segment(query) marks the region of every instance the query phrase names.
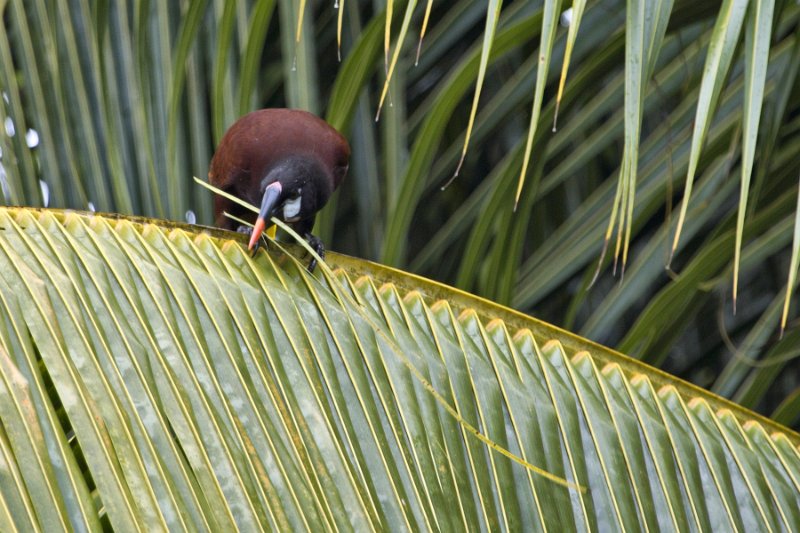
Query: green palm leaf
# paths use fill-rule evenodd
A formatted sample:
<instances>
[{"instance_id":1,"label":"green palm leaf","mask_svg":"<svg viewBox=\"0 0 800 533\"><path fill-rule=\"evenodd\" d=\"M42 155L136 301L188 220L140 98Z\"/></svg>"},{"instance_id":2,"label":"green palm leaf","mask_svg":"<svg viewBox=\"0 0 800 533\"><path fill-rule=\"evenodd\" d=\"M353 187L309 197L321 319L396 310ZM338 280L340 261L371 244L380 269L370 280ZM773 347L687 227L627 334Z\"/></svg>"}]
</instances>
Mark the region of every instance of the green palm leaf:
<instances>
[{"instance_id":1,"label":"green palm leaf","mask_svg":"<svg viewBox=\"0 0 800 533\"><path fill-rule=\"evenodd\" d=\"M335 274L313 277L288 253L276 247L251 259L235 234L145 220L68 212L0 209L0 301L0 380L3 520L8 527L151 529L469 529L475 527L521 529L712 529L789 529L799 521L800 439L794 433L737 406L595 344L515 312L428 281L342 255L328 258ZM566 487L523 465L524 461L586 489Z\"/></svg>"},{"instance_id":2,"label":"green palm leaf","mask_svg":"<svg viewBox=\"0 0 800 533\"><path fill-rule=\"evenodd\" d=\"M796 377L798 329L792 292L799 258L797 172L800 162L800 6L794 1L687 0L574 2L570 29L556 27L558 1L353 2L313 4L289 1L67 2L0 0L0 193L5 203L121 212L211 223L210 195L190 180L205 175L216 141L235 117L258 107L298 106L313 110L347 134L354 149L349 177L318 219L316 231L331 249L382 260L520 309L668 370L795 428L800 418ZM449 290L338 256L333 259L357 306L329 280L312 281L278 253L267 284L257 262L245 286L239 277L250 260L210 238L185 258L179 246L155 248L125 221L106 243L70 217L66 248L44 234L7 246L18 279L6 288L4 333L6 389L0 445L4 463L0 526L91 529L116 527L229 529L238 518L283 529L395 524L408 528L551 524L563 489L521 466L524 461L589 488L589 494L567 498L581 508L565 519L568 525L634 525L748 527L754 516L775 527L796 522L793 512L762 501L739 511L740 499L693 488L693 478L748 495L768 487L781 503L796 504L797 476L762 483L743 454L724 458L739 474L710 473L700 465L646 459L678 453L708 463L718 459L714 448L700 447L699 407L685 408L694 426L666 409L668 381L624 364L620 383L600 373L595 395L611 406L614 390L634 391L637 374L646 374L662 403L648 411L632 392L627 413L656 415L649 442L622 434L631 414L586 418L595 401L583 389L532 395L522 360L535 362L529 375L545 380L544 347L557 338L567 354L564 387L579 387L577 352L591 352L592 371L618 359L596 359L606 351ZM612 278L607 257L597 266L621 177L629 255L623 284ZM713 399L712 410L733 409L754 455L786 444L746 430L749 414ZM390 102L377 125L374 120L387 68L379 50L394 40ZM559 421L532 447L544 411L528 414L529 405L558 407ZM401 361L407 346L411 353L437 354L447 369L433 374L434 362L411 358L422 377ZM510 212L528 147L533 159L518 211ZM759 469L791 469L792 461L759 455ZM677 232L675 207L686 213L670 271L664 271ZM442 193L438 187L452 175L469 143L458 180ZM292 365L267 354L317 354ZM676 384L682 405L705 394ZM583 483L587 468L606 479L600 488ZM738 280L739 313L731 314L731 279ZM57 363L94 350L96 362ZM649 489L633 483L643 463L649 477ZM609 426L625 446L599 440ZM315 431L322 427L338 437L317 444ZM342 351L361 356L340 371ZM428 435L429 415L447 428ZM558 132L539 126L553 120L560 104ZM362 434L380 444L360 451ZM299 393L286 380L307 376ZM735 433L726 434L724 449L736 448ZM561 68L539 69L541 55ZM305 422L310 405L325 415ZM784 431L757 418L769 435ZM343 520L339 503L358 509ZM409 387L420 398L406 411ZM668 418L690 430L669 430ZM341 472L349 489L335 489ZM424 47L411 45L424 32Z\"/></svg>"}]
</instances>

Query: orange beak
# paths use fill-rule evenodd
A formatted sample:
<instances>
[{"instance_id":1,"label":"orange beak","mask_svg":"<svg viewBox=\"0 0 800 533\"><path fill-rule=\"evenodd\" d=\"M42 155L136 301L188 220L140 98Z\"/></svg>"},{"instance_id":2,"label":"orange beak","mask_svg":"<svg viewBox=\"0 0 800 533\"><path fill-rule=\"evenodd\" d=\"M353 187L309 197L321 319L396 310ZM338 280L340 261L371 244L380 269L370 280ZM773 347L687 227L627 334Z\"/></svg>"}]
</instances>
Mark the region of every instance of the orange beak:
<instances>
[{"instance_id":1,"label":"orange beak","mask_svg":"<svg viewBox=\"0 0 800 533\"><path fill-rule=\"evenodd\" d=\"M282 187L281 183L276 181L268 185L265 189L258 217L252 231L250 240L247 249L252 250L257 244L266 227L266 221L272 217L272 213L279 200L282 191Z\"/></svg>"},{"instance_id":2,"label":"orange beak","mask_svg":"<svg viewBox=\"0 0 800 533\"><path fill-rule=\"evenodd\" d=\"M252 250L253 248L259 240L265 229L266 225L264 218L259 217L256 221L251 236L248 246L248 250Z\"/></svg>"}]
</instances>

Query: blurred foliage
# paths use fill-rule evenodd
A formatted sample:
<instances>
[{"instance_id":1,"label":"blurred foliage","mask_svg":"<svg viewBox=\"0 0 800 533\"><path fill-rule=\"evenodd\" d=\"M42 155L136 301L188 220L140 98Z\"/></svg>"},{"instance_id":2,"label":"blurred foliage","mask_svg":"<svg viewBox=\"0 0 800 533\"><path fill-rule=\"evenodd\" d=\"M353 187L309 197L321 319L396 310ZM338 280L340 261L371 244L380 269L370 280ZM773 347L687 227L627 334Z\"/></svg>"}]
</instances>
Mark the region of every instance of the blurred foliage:
<instances>
[{"instance_id":1,"label":"blurred foliage","mask_svg":"<svg viewBox=\"0 0 800 533\"><path fill-rule=\"evenodd\" d=\"M211 223L209 194L192 183L192 175L204 176L216 142L233 119L259 107L302 107L323 115L348 136L354 149L351 171L340 192L318 220L317 231L332 249L398 266L509 305L623 351L798 428L798 305L794 300L782 339L779 326L790 262L800 163L800 7L795 0L776 0L770 18L755 9L773 2L694 0L647 2L604 0L587 3L577 32L555 132L551 130L568 29L555 28L552 52L544 61L541 107L519 208L512 211L527 139L539 65L545 7L542 2L504 1L489 50L485 44L487 9L501 2L434 2L418 64L414 63L426 3L393 3L391 51L384 51L386 8L384 2L306 2L300 41L294 41L300 2L199 0L162 2L5 0L0 2L4 31L0 33L0 119L17 132L0 136L2 191L7 204L43 204L42 179L51 205L184 219L190 209L199 223ZM630 249L626 268L614 261L615 234L593 285L620 178L629 202ZM379 122L375 118L389 60L408 9L410 19ZM481 63L486 70L468 151L457 178L442 192L459 164ZM693 173L694 184L681 237L667 270L687 173ZM668 10L663 41L658 41L652 17L633 18L643 6ZM738 226L742 244L737 311L734 315L731 292ZM708 43L732 42L730 66L711 64ZM751 162L743 221L737 220L742 179ZM625 59L634 31L639 38L640 65ZM343 5L341 64L337 59L337 4ZM741 30L725 37L715 27L727 29L739 13ZM39 145L28 149L23 132L36 130ZM696 135L696 117L708 117L705 135ZM759 90L758 66L766 65L763 90Z\"/></svg>"}]
</instances>

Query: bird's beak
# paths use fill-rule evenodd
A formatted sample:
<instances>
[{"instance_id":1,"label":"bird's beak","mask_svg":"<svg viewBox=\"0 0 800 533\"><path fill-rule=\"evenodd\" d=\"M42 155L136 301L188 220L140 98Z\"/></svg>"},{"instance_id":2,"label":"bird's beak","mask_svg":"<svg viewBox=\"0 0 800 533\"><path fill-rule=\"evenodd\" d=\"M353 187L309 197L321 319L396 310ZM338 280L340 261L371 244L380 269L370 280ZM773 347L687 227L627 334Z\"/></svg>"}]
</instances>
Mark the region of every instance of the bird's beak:
<instances>
[{"instance_id":1,"label":"bird's beak","mask_svg":"<svg viewBox=\"0 0 800 533\"><path fill-rule=\"evenodd\" d=\"M248 250L252 250L259 240L266 227L267 221L271 218L273 209L277 203L282 191L282 185L276 181L266 187L262 200L260 211L252 232L248 246Z\"/></svg>"}]
</instances>

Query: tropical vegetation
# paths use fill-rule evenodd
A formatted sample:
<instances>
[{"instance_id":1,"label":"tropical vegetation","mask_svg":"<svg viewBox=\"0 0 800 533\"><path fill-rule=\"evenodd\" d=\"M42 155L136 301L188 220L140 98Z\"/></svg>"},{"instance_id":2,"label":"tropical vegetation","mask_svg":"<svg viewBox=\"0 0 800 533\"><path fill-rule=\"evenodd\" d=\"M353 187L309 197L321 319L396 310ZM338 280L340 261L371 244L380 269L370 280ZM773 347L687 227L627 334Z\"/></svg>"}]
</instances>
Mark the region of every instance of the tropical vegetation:
<instances>
[{"instance_id":1,"label":"tropical vegetation","mask_svg":"<svg viewBox=\"0 0 800 533\"><path fill-rule=\"evenodd\" d=\"M160 222L56 212L3 210L3 391L3 421L3 524L89 528L212 527L224 524L305 527L497 527L569 525L584 527L792 528L798 504L797 434L739 407L754 409L791 428L800 424L796 287L800 150L800 5L794 0L670 0L383 2L232 1L115 2L0 0L0 190L6 203L211 223L210 193L192 179L205 176L215 143L238 116L258 107L299 107L318 113L346 134L354 148L350 175L316 224L328 248L423 275L546 320L709 389L738 406L570 335L425 281L332 254L333 272L309 277L277 248L251 261L233 236ZM293 371L272 355L291 349ZM332 489L339 473L348 479L347 489ZM572 516L548 514L569 502ZM358 381L352 356L370 377ZM218 308L207 300L213 292L227 301Z\"/></svg>"}]
</instances>

